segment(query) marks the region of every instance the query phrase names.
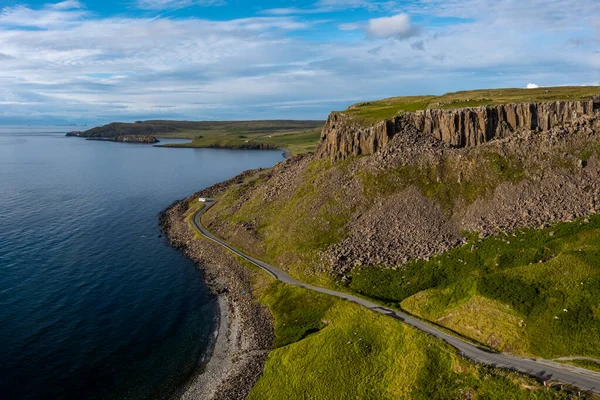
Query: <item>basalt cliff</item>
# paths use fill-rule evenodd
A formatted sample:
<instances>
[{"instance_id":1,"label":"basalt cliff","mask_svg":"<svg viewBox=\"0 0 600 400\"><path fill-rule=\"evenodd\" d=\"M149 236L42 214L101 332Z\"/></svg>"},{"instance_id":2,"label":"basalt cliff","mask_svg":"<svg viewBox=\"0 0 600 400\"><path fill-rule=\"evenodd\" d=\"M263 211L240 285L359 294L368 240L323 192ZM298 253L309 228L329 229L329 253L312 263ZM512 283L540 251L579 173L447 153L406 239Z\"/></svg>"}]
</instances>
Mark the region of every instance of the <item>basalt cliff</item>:
<instances>
[{"instance_id":1,"label":"basalt cliff","mask_svg":"<svg viewBox=\"0 0 600 400\"><path fill-rule=\"evenodd\" d=\"M321 144L317 150L317 158L343 159L352 156L372 154L384 148L397 133L413 128L436 139L439 139L453 147L469 147L488 142L494 139L506 138L522 131L547 131L553 128L575 122L582 117L600 114L600 94L588 100L578 101L560 101L533 103L513 103L454 109L427 109L414 112L408 112L390 119L366 126L343 112L335 112L330 115L321 135Z\"/></svg>"}]
</instances>

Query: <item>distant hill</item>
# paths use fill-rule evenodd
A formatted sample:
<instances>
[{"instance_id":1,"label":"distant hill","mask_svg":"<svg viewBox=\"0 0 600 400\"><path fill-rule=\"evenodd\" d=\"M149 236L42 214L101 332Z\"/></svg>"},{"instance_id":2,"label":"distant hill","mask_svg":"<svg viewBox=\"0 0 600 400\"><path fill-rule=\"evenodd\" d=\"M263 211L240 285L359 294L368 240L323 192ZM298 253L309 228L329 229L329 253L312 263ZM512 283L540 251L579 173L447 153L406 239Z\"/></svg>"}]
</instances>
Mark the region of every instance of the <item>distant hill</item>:
<instances>
[{"instance_id":1,"label":"distant hill","mask_svg":"<svg viewBox=\"0 0 600 400\"><path fill-rule=\"evenodd\" d=\"M143 135L162 136L193 139L204 134L232 133L249 134L265 134L287 131L311 130L323 126L324 121L269 120L259 121L182 121L151 120L147 121L138 121L134 123L125 123L115 122L81 132L70 132L67 136L92 137L102 137L106 138L127 135Z\"/></svg>"}]
</instances>

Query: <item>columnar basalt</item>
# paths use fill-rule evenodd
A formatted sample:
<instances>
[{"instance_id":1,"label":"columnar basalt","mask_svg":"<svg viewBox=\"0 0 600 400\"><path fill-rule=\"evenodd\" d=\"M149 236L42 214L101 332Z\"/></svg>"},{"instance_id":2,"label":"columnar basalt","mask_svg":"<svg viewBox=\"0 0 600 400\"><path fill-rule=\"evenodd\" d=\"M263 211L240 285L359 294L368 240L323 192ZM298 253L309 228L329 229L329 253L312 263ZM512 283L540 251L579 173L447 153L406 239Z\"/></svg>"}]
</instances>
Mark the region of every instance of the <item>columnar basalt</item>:
<instances>
[{"instance_id":1,"label":"columnar basalt","mask_svg":"<svg viewBox=\"0 0 600 400\"><path fill-rule=\"evenodd\" d=\"M491 140L510 136L521 130L544 131L575 121L581 117L600 114L600 95L589 100L581 101L560 101L540 103L514 103L455 109L428 109L402 114L390 120L382 121L370 126L364 126L345 113L332 113L322 131L321 142L317 150L317 155L322 158L341 159L352 156L374 153L385 147L391 138L408 127L412 127L456 147L474 146Z\"/></svg>"}]
</instances>

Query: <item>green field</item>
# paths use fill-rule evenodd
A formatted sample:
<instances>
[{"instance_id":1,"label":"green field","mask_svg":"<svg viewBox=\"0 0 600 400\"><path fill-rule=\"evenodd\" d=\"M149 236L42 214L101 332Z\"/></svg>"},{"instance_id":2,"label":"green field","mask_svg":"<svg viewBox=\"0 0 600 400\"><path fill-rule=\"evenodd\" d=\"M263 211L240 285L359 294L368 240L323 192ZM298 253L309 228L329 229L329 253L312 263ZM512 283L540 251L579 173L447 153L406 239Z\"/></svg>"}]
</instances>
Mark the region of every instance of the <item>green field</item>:
<instances>
[{"instance_id":1,"label":"green field","mask_svg":"<svg viewBox=\"0 0 600 400\"><path fill-rule=\"evenodd\" d=\"M351 303L263 278L256 278L262 282L257 292L260 301L268 306L274 318L276 339L275 350L270 353L263 374L247 398L252 399L394 399L402 398L421 399L446 399L469 398L494 399L541 399L568 398L567 393L544 387L532 379L519 374L477 365L460 358L453 349L443 343L400 322L371 312Z\"/></svg>"},{"instance_id":2,"label":"green field","mask_svg":"<svg viewBox=\"0 0 600 400\"><path fill-rule=\"evenodd\" d=\"M465 91L450 93L439 96L418 96L396 97L375 101L359 103L350 107L343 112L355 117L356 121L366 124L370 124L395 117L403 113L432 108L447 109L452 108L473 107L487 105L526 102L544 102L560 100L579 100L588 99L600 93L600 86L583 86L581 87L554 87L531 89L496 89Z\"/></svg>"},{"instance_id":3,"label":"green field","mask_svg":"<svg viewBox=\"0 0 600 400\"><path fill-rule=\"evenodd\" d=\"M221 131L213 132L189 132L190 135L196 135L190 143L165 145L165 147L184 148L246 148L253 149L257 148L264 149L285 149L292 155L302 154L314 151L320 138L321 132L320 127L312 129L292 130L286 130L270 132L241 131L225 132Z\"/></svg>"}]
</instances>

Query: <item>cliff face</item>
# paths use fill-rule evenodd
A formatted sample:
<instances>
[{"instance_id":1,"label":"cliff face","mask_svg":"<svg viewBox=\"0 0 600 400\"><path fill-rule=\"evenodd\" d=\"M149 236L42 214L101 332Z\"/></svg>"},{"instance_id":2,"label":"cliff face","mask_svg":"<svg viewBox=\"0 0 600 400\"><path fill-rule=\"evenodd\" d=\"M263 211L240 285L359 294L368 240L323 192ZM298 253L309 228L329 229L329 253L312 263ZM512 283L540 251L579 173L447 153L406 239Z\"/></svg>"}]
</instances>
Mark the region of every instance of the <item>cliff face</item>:
<instances>
[{"instance_id":1,"label":"cliff face","mask_svg":"<svg viewBox=\"0 0 600 400\"><path fill-rule=\"evenodd\" d=\"M329 157L336 159L342 159L352 155L353 156L373 153L385 146L396 132L396 123L393 121L383 121L368 127L363 127L357 124L352 124L347 117L339 113L331 113L322 131L321 141L317 149L317 155L322 158Z\"/></svg>"},{"instance_id":2,"label":"cliff face","mask_svg":"<svg viewBox=\"0 0 600 400\"><path fill-rule=\"evenodd\" d=\"M353 122L351 118L341 113L332 113L322 131L321 142L317 150L317 156L321 158L343 159L349 156L375 153L386 145L392 137L408 127L412 127L456 147L474 146L495 139L509 136L520 130L546 130L572 122L586 115L600 114L600 95L586 101L561 101L542 103L516 103L456 109L429 109L406 113L391 120L381 122L371 126L365 127Z\"/></svg>"},{"instance_id":3,"label":"cliff face","mask_svg":"<svg viewBox=\"0 0 600 400\"><path fill-rule=\"evenodd\" d=\"M128 143L151 144L158 143L159 141L158 139L152 136L148 135L121 135L123 136L107 137L90 137L86 140L119 142ZM76 135L70 135L73 136L78 136Z\"/></svg>"}]
</instances>

